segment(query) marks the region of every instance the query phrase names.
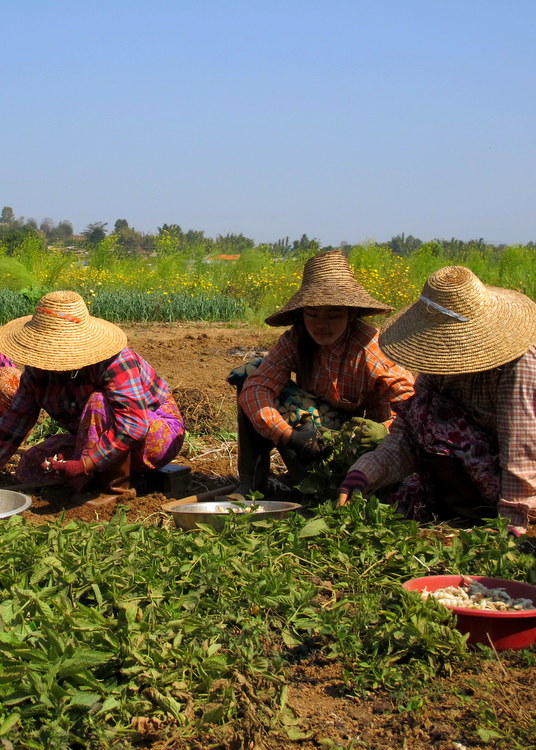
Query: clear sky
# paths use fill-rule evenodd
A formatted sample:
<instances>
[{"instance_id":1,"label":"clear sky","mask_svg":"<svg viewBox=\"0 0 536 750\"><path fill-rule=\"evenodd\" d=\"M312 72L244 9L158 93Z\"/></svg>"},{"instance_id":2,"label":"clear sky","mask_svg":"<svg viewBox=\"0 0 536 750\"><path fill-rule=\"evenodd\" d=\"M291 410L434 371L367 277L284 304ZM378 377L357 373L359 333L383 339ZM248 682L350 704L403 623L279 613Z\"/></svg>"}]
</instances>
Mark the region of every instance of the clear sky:
<instances>
[{"instance_id":1,"label":"clear sky","mask_svg":"<svg viewBox=\"0 0 536 750\"><path fill-rule=\"evenodd\" d=\"M389 239L402 231L424 240L452 237L510 244L536 241L536 0L74 0L3 0L1 7L0 207L11 206L18 217L72 221L76 233L95 221L108 222L108 231L120 217L139 231L154 233L164 222L205 231L208 236L240 232L260 243L305 234L324 245Z\"/></svg>"}]
</instances>

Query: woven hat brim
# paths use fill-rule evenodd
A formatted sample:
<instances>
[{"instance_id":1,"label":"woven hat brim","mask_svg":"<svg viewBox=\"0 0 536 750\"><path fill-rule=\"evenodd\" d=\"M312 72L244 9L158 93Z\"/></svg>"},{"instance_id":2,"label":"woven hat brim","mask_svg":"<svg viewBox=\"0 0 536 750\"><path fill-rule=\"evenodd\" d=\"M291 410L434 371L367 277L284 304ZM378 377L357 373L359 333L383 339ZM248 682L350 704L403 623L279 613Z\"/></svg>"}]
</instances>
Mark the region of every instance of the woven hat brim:
<instances>
[{"instance_id":1,"label":"woven hat brim","mask_svg":"<svg viewBox=\"0 0 536 750\"><path fill-rule=\"evenodd\" d=\"M45 331L36 332L29 324L33 316L25 316L9 322L0 329L0 350L17 364L26 365L46 370L61 371L75 370L110 358L127 346L127 334L117 326L103 319L90 316L88 324L83 330L64 331L60 339L54 329L49 333Z\"/></svg>"},{"instance_id":2,"label":"woven hat brim","mask_svg":"<svg viewBox=\"0 0 536 750\"><path fill-rule=\"evenodd\" d=\"M431 308L421 301L415 302L387 320L380 331L379 344L384 353L399 364L418 372L430 374L462 374L482 371L498 367L523 355L536 341L536 304L528 297L515 291L491 287L487 287L489 294L488 304L481 312L464 323Z\"/></svg>"},{"instance_id":3,"label":"woven hat brim","mask_svg":"<svg viewBox=\"0 0 536 750\"><path fill-rule=\"evenodd\" d=\"M307 307L320 307L324 306L347 307L360 309L360 316L368 316L392 312L393 308L375 299L360 287L355 290L339 289L330 284L329 288L316 287L313 291L309 288L300 288L280 310L265 319L266 324L273 326L281 326L292 325L295 321L297 311Z\"/></svg>"}]
</instances>

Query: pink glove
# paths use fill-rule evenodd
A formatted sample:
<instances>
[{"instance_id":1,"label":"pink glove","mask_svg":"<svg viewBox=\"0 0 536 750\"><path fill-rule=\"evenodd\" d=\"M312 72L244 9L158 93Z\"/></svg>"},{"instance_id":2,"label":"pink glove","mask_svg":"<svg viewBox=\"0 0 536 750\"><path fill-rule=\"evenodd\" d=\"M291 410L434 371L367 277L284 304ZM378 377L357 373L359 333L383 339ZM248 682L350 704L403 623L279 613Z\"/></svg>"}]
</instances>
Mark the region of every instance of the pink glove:
<instances>
[{"instance_id":1,"label":"pink glove","mask_svg":"<svg viewBox=\"0 0 536 750\"><path fill-rule=\"evenodd\" d=\"M365 474L358 470L350 470L339 488L339 494L344 493L349 495L355 491L360 492L368 485L368 480Z\"/></svg>"},{"instance_id":2,"label":"pink glove","mask_svg":"<svg viewBox=\"0 0 536 750\"><path fill-rule=\"evenodd\" d=\"M85 484L87 479L90 475L84 463L83 459L73 460L64 460L61 454L56 457L49 457L41 466L47 471L53 471L61 475L79 490Z\"/></svg>"},{"instance_id":3,"label":"pink glove","mask_svg":"<svg viewBox=\"0 0 536 750\"><path fill-rule=\"evenodd\" d=\"M57 460L53 459L49 459L52 470L64 474L65 478L70 479L75 479L84 476L88 476L88 473L82 459L76 460L65 460L67 461Z\"/></svg>"}]
</instances>

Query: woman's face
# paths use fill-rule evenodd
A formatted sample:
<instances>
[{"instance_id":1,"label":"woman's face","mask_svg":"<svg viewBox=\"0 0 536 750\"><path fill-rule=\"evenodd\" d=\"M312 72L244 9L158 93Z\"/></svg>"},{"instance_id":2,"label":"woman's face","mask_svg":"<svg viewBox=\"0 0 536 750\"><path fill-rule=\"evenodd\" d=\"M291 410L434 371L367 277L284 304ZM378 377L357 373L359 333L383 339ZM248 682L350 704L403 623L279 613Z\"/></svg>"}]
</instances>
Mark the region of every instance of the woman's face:
<instances>
[{"instance_id":1,"label":"woman's face","mask_svg":"<svg viewBox=\"0 0 536 750\"><path fill-rule=\"evenodd\" d=\"M342 337L346 330L349 320L349 307L335 306L322 306L318 307L303 307L303 319L307 331L316 344L321 345L330 345L335 343Z\"/></svg>"}]
</instances>

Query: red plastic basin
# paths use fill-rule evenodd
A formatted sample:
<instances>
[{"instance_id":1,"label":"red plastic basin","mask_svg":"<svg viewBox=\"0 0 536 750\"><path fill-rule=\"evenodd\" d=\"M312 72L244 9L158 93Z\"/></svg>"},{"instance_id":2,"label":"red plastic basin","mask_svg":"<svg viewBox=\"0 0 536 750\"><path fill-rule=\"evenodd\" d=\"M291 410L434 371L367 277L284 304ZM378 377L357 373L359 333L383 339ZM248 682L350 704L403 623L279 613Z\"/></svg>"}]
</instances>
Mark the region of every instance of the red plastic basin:
<instances>
[{"instance_id":1,"label":"red plastic basin","mask_svg":"<svg viewBox=\"0 0 536 750\"><path fill-rule=\"evenodd\" d=\"M463 577L474 580L491 589L502 587L512 598L526 598L535 603L535 607L527 610L517 611L497 611L475 610L459 607L447 607L456 613L458 630L464 634L469 634L468 644L482 643L488 646L493 645L496 650L517 649L527 648L536 641L536 586L526 583L488 577L472 575ZM434 591L450 586L460 586L464 578L460 575L438 575L411 579L403 584L403 588L409 591Z\"/></svg>"}]
</instances>

